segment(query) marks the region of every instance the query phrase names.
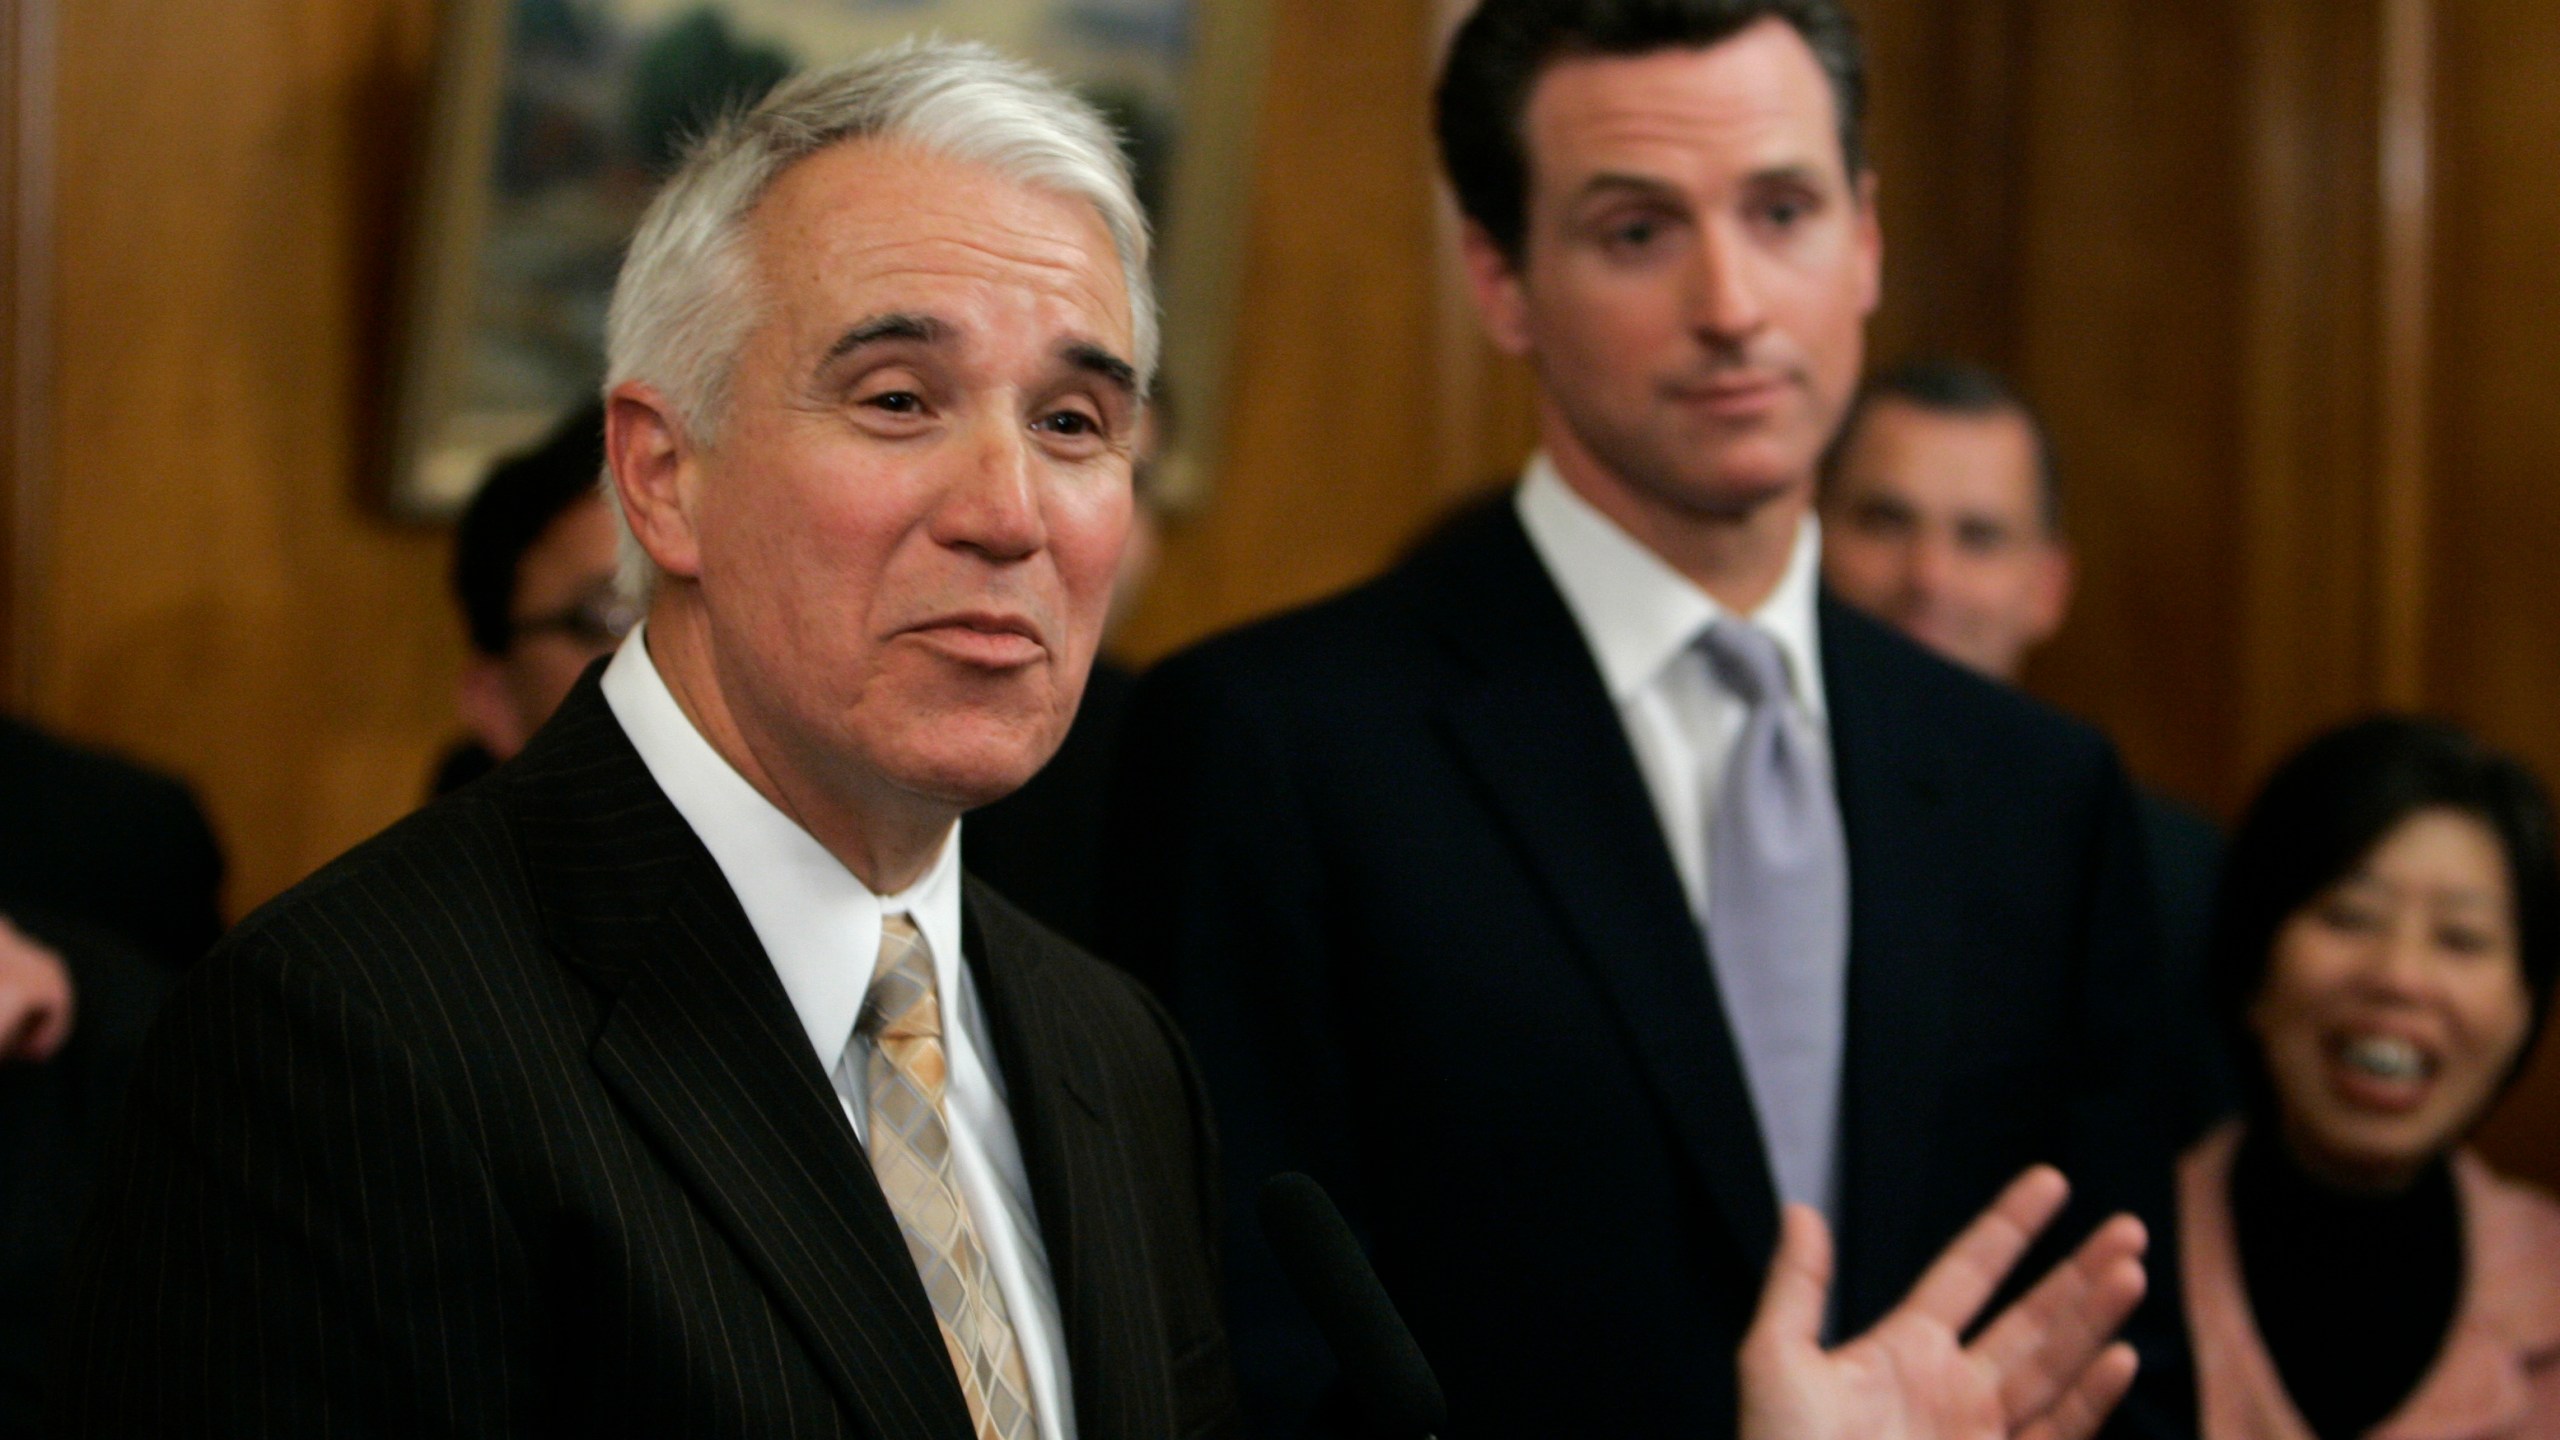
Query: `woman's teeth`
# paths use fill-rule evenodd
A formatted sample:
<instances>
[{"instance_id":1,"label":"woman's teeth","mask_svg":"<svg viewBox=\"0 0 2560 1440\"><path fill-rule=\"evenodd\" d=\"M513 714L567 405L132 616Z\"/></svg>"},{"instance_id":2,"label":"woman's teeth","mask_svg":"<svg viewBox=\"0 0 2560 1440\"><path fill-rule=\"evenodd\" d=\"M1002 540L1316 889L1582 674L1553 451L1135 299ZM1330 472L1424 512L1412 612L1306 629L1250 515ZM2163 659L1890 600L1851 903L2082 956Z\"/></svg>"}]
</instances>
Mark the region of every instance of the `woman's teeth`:
<instances>
[{"instance_id":1,"label":"woman's teeth","mask_svg":"<svg viewBox=\"0 0 2560 1440\"><path fill-rule=\"evenodd\" d=\"M2398 1081L2423 1079L2427 1068L2425 1056L2414 1044L2399 1038L2367 1037L2348 1041L2342 1049L2341 1057L2350 1067L2381 1079Z\"/></svg>"}]
</instances>

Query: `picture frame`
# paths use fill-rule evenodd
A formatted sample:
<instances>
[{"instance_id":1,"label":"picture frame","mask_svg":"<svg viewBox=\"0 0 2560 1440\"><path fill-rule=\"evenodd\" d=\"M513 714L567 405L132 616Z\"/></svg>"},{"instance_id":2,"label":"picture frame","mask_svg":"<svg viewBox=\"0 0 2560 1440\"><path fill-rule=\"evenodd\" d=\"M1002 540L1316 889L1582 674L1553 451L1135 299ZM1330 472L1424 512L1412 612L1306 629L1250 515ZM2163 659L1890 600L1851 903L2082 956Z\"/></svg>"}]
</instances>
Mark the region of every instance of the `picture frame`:
<instances>
[{"instance_id":1,"label":"picture frame","mask_svg":"<svg viewBox=\"0 0 2560 1440\"><path fill-rule=\"evenodd\" d=\"M1268 25L1267 0L451 0L438 60L422 170L401 271L386 446L374 480L378 505L395 518L433 522L457 515L495 461L536 444L601 383L603 316L628 233L685 139L723 106L745 102L789 70L840 60L917 33L984 41L1050 71L1095 101L1123 132L1157 231L1156 278L1162 308L1166 428L1150 471L1150 502L1177 511L1202 500L1220 447Z\"/></svg>"}]
</instances>

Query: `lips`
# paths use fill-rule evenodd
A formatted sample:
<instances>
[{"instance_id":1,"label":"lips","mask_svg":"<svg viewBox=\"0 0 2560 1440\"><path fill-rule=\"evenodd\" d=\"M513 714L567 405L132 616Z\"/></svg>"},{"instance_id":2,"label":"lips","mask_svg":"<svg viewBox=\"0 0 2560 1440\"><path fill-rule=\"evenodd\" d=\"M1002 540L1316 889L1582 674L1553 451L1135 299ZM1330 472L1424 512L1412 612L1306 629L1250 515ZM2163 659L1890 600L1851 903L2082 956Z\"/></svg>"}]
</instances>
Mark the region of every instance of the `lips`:
<instances>
[{"instance_id":1,"label":"lips","mask_svg":"<svg viewBox=\"0 0 2560 1440\"><path fill-rule=\"evenodd\" d=\"M1047 647L1036 624L1024 616L1009 613L971 611L936 616L900 632L961 663L991 668L1010 668L1033 663L1046 655Z\"/></svg>"},{"instance_id":2,"label":"lips","mask_svg":"<svg viewBox=\"0 0 2560 1440\"><path fill-rule=\"evenodd\" d=\"M1702 383L1676 384L1668 388L1674 399L1719 415L1757 414L1777 404L1788 391L1788 383L1783 376L1745 373L1724 376Z\"/></svg>"},{"instance_id":3,"label":"lips","mask_svg":"<svg viewBox=\"0 0 2560 1440\"><path fill-rule=\"evenodd\" d=\"M2414 1109L2428 1097L2441 1062L2429 1048L2408 1037L2377 1032L2355 1032L2332 1037L2328 1047L2333 1088L2342 1100L2362 1108L2397 1113Z\"/></svg>"}]
</instances>

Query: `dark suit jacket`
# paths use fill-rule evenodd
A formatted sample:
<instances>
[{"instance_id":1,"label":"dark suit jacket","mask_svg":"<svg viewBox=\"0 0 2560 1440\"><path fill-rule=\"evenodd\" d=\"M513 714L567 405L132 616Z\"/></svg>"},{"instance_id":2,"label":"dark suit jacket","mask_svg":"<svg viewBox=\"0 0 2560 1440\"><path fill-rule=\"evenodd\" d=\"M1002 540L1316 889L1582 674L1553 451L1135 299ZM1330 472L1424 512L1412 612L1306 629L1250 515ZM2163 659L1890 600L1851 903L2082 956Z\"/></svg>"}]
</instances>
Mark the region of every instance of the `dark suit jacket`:
<instances>
[{"instance_id":1,"label":"dark suit jacket","mask_svg":"<svg viewBox=\"0 0 2560 1440\"><path fill-rule=\"evenodd\" d=\"M1119 735L1135 685L1133 675L1106 659L1096 661L1072 724L1056 755L1020 790L968 814L963 829L963 854L967 868L1047 926L1082 946L1100 945L1100 882L1104 836Z\"/></svg>"},{"instance_id":2,"label":"dark suit jacket","mask_svg":"<svg viewBox=\"0 0 2560 1440\"><path fill-rule=\"evenodd\" d=\"M75 1023L64 1049L44 1064L0 1064L0 1438L34 1434L50 1336L55 1331L60 1273L90 1195L97 1157L117 1115L145 1033L171 981L166 967L93 928L23 910L12 915L13 923L57 954L69 972L75 997Z\"/></svg>"},{"instance_id":3,"label":"dark suit jacket","mask_svg":"<svg viewBox=\"0 0 2560 1440\"><path fill-rule=\"evenodd\" d=\"M2181 1149L2235 1110L2240 1100L2236 1065L2208 979L2212 925L2224 849L2222 832L2208 817L2176 800L2150 790L2136 790L2138 825L2157 903L2160 949L2170 1011L2170 1041L2178 1047L2187 1108L2180 1127Z\"/></svg>"},{"instance_id":4,"label":"dark suit jacket","mask_svg":"<svg viewBox=\"0 0 2560 1440\"><path fill-rule=\"evenodd\" d=\"M61 1401L74 1434L859 1436L967 1439L972 1427L917 1274L865 1158L734 895L612 719L592 672L518 762L363 845L247 920L184 982L154 1034L76 1262ZM1090 1439L1221 1434L1236 1422L1210 1249L1214 1185L1205 1112L1168 1019L1135 987L972 882L966 893L966 953L981 985L1059 1297L1081 1433Z\"/></svg>"},{"instance_id":5,"label":"dark suit jacket","mask_svg":"<svg viewBox=\"0 0 2560 1440\"><path fill-rule=\"evenodd\" d=\"M224 862L195 796L180 782L117 758L71 745L10 717L0 716L0 914L35 913L88 927L176 967L202 956L220 932L219 894Z\"/></svg>"},{"instance_id":6,"label":"dark suit jacket","mask_svg":"<svg viewBox=\"0 0 2560 1440\"><path fill-rule=\"evenodd\" d=\"M1168 661L1145 681L1130 725L1116 892L1122 961L1170 986L1220 1109L1232 1200L1247 1201L1270 1171L1304 1167L1336 1192L1447 1386L1453 1435L1728 1434L1735 1420L1733 1357L1775 1239L1773 1186L1705 952L1620 721L1572 618L1507 505L1460 524L1379 582ZM1837 1319L1860 1329L1895 1302L1929 1259L2023 1165L2059 1161L2078 1183L2078 1230L2101 1209L2132 1208L2166 1239L2171 1153L2154 1111L2151 1066L2160 1013L2128 788L2098 735L1960 671L1826 599L1820 635L1852 889ZM1255 1413L1305 1413L1326 1381L1321 1348L1278 1290L1251 1221L1231 1215L1232 1339ZM2152 1375L2176 1394L2174 1267L2157 1263L2146 1332Z\"/></svg>"}]
</instances>

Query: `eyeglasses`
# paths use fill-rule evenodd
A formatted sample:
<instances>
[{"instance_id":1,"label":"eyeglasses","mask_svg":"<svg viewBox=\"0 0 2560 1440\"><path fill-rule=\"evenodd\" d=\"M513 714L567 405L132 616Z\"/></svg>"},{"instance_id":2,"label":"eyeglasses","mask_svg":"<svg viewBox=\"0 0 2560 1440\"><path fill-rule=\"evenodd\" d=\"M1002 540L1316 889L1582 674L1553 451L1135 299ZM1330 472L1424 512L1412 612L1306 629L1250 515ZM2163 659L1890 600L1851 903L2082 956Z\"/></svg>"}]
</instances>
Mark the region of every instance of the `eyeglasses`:
<instances>
[{"instance_id":1,"label":"eyeglasses","mask_svg":"<svg viewBox=\"0 0 2560 1440\"><path fill-rule=\"evenodd\" d=\"M511 637L516 640L540 634L558 634L587 647L602 649L611 647L627 635L645 615L643 607L628 600L609 588L602 588L588 594L568 608L546 614L517 618L510 622Z\"/></svg>"}]
</instances>

